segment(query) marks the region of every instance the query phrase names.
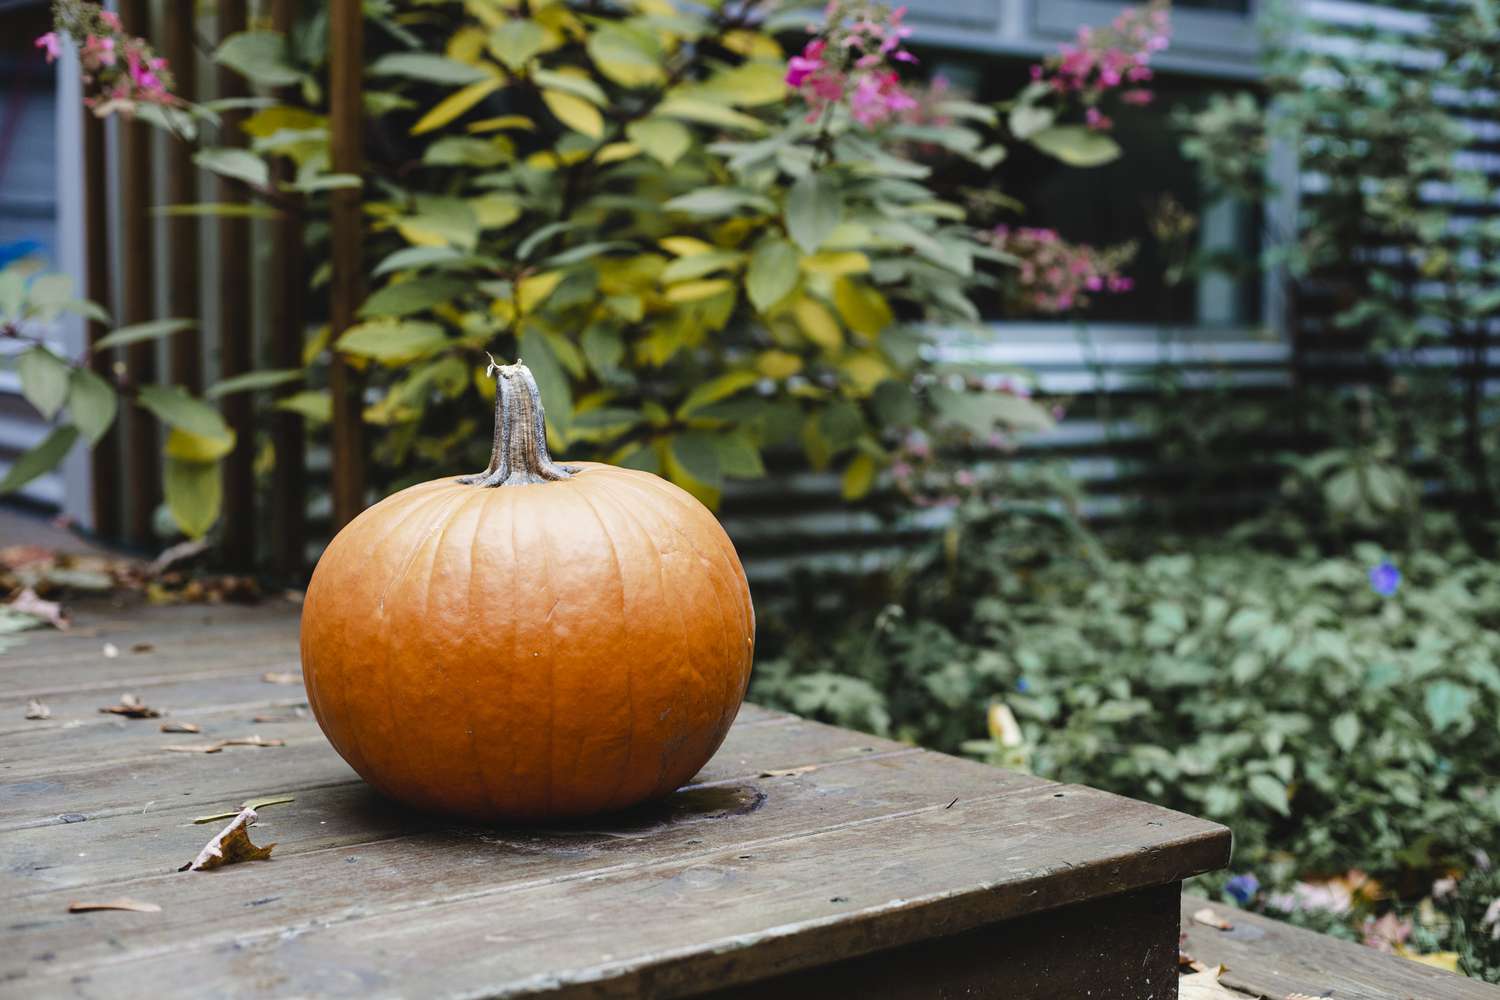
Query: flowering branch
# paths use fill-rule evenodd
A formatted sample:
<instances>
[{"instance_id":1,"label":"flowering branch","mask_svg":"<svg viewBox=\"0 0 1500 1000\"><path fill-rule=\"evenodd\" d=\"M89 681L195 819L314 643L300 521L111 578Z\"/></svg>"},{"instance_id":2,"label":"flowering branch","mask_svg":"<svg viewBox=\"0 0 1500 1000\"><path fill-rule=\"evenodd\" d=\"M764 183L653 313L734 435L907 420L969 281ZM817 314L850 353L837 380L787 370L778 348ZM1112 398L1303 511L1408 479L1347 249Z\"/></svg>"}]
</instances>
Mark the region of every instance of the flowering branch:
<instances>
[{"instance_id":1,"label":"flowering branch","mask_svg":"<svg viewBox=\"0 0 1500 1000\"><path fill-rule=\"evenodd\" d=\"M902 24L907 10L904 6L891 10L860 0L828 0L822 27L808 27L817 36L808 42L801 54L790 59L785 79L788 86L799 92L810 108L806 119L810 124L823 116L826 130L831 107L847 101L852 118L869 129L899 113L917 108L917 102L903 89L895 64L917 62L916 57L901 46L912 30Z\"/></svg>"},{"instance_id":2,"label":"flowering branch","mask_svg":"<svg viewBox=\"0 0 1500 1000\"><path fill-rule=\"evenodd\" d=\"M1124 86L1119 98L1127 104L1143 106L1155 99L1152 91L1139 85L1153 79L1150 59L1168 46L1171 37L1168 0L1152 0L1147 6L1124 9L1107 28L1097 29L1084 25L1077 30L1076 43L1062 45L1058 53L1031 67L1031 78L1060 95L1076 95L1084 102L1086 125L1097 130L1108 130L1114 123L1098 107L1105 94Z\"/></svg>"},{"instance_id":3,"label":"flowering branch","mask_svg":"<svg viewBox=\"0 0 1500 1000\"><path fill-rule=\"evenodd\" d=\"M118 15L96 4L65 0L54 2L54 21L58 29L36 39L35 45L43 50L49 63L59 57L64 36L77 45L85 94L84 103L100 118L119 111L130 116L141 103L170 107L182 104L171 92L174 82L167 63L146 41L126 33Z\"/></svg>"}]
</instances>

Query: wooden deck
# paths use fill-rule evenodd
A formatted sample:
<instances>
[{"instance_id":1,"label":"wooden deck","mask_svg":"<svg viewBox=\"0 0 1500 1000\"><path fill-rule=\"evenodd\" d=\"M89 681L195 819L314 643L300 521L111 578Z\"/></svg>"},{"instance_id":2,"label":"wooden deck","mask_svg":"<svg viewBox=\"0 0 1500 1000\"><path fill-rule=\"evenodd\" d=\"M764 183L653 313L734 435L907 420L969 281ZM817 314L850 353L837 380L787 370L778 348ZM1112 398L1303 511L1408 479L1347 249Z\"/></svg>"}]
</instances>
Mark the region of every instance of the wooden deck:
<instances>
[{"instance_id":1,"label":"wooden deck","mask_svg":"<svg viewBox=\"0 0 1500 1000\"><path fill-rule=\"evenodd\" d=\"M69 633L38 633L0 659L0 997L522 996L762 996L1175 997L1179 880L1226 863L1230 834L1217 825L1087 788L1064 786L747 706L725 745L692 785L659 804L570 828L539 830L481 829L411 813L378 798L333 752L306 711L298 670L296 604L278 600L252 608L99 606L79 612ZM278 844L272 858L207 872L177 873L224 823L193 824L194 817L231 812L248 799L286 795L295 801L263 808L253 839ZM285 745L182 754L163 747L254 735ZM160 912L69 912L69 904L125 898L160 906ZM129 692L166 715L134 720L99 712ZM197 723L202 735L162 733L162 722ZM50 720L24 719L31 698L50 708Z\"/></svg>"}]
</instances>

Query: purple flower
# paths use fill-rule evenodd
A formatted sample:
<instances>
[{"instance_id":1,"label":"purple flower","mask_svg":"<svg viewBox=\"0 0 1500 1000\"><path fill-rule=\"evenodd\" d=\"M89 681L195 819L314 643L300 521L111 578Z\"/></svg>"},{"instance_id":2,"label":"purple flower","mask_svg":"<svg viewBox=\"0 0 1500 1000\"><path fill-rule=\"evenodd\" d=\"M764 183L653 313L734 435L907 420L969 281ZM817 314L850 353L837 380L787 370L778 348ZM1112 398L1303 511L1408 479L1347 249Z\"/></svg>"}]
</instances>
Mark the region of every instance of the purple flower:
<instances>
[{"instance_id":1,"label":"purple flower","mask_svg":"<svg viewBox=\"0 0 1500 1000\"><path fill-rule=\"evenodd\" d=\"M1369 579L1371 588L1380 596L1389 598L1396 593L1400 585L1402 577L1398 568L1388 561L1384 561L1369 571Z\"/></svg>"},{"instance_id":2,"label":"purple flower","mask_svg":"<svg viewBox=\"0 0 1500 1000\"><path fill-rule=\"evenodd\" d=\"M1226 893L1234 899L1241 906L1247 905L1258 893L1260 889L1260 884L1258 879L1252 872L1231 877L1226 883L1224 888Z\"/></svg>"}]
</instances>

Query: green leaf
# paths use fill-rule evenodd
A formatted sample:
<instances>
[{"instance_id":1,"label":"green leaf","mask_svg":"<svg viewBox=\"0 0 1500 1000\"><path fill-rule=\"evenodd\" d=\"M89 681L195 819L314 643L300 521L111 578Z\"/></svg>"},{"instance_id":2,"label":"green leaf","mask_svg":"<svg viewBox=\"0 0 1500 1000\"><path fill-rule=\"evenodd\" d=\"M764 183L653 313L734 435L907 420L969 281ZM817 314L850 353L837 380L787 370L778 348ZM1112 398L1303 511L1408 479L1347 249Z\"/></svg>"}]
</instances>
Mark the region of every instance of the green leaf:
<instances>
[{"instance_id":1,"label":"green leaf","mask_svg":"<svg viewBox=\"0 0 1500 1000\"><path fill-rule=\"evenodd\" d=\"M668 200L662 207L666 211L715 217L732 215L744 208L763 213L772 213L775 208L774 204L764 196L738 188L718 187L704 187Z\"/></svg>"},{"instance_id":2,"label":"green leaf","mask_svg":"<svg viewBox=\"0 0 1500 1000\"><path fill-rule=\"evenodd\" d=\"M1248 789L1253 796L1274 811L1283 816L1290 816L1290 809L1285 784L1270 774L1260 773L1249 776L1247 784Z\"/></svg>"},{"instance_id":3,"label":"green leaf","mask_svg":"<svg viewBox=\"0 0 1500 1000\"><path fill-rule=\"evenodd\" d=\"M222 380L205 391L205 398L216 399L242 392L272 388L300 381L306 377L306 373L301 369L285 369L281 370L264 370L248 372Z\"/></svg>"},{"instance_id":4,"label":"green leaf","mask_svg":"<svg viewBox=\"0 0 1500 1000\"><path fill-rule=\"evenodd\" d=\"M661 83L665 78L661 48L654 33L649 29L633 31L631 26L605 23L591 31L587 44L589 56L604 76L622 87L635 88Z\"/></svg>"},{"instance_id":5,"label":"green leaf","mask_svg":"<svg viewBox=\"0 0 1500 1000\"><path fill-rule=\"evenodd\" d=\"M196 324L192 320L180 319L164 319L123 327L100 339L91 347L94 352L101 351L168 336L194 328Z\"/></svg>"},{"instance_id":6,"label":"green leaf","mask_svg":"<svg viewBox=\"0 0 1500 1000\"><path fill-rule=\"evenodd\" d=\"M715 440L719 468L725 476L743 479L763 478L766 473L759 449L745 433L732 433L718 436Z\"/></svg>"},{"instance_id":7,"label":"green leaf","mask_svg":"<svg viewBox=\"0 0 1500 1000\"><path fill-rule=\"evenodd\" d=\"M214 462L226 456L233 450L235 441L233 435L224 438L206 437L186 431L180 428L172 428L168 436L164 452L168 458L191 462Z\"/></svg>"},{"instance_id":8,"label":"green leaf","mask_svg":"<svg viewBox=\"0 0 1500 1000\"><path fill-rule=\"evenodd\" d=\"M197 217L275 219L281 218L281 213L273 207L257 203L193 203L189 204L158 206L151 209L151 215L162 217Z\"/></svg>"},{"instance_id":9,"label":"green leaf","mask_svg":"<svg viewBox=\"0 0 1500 1000\"><path fill-rule=\"evenodd\" d=\"M758 244L752 257L746 277L746 290L752 303L758 311L765 313L788 296L797 286L800 274L800 260L797 250L786 241L777 237L768 237Z\"/></svg>"},{"instance_id":10,"label":"green leaf","mask_svg":"<svg viewBox=\"0 0 1500 1000\"><path fill-rule=\"evenodd\" d=\"M601 324L594 324L587 328L582 335L582 350L591 368L602 377L616 372L624 356L625 346L620 333L617 329Z\"/></svg>"},{"instance_id":11,"label":"green leaf","mask_svg":"<svg viewBox=\"0 0 1500 1000\"><path fill-rule=\"evenodd\" d=\"M920 418L920 409L909 384L898 380L887 380L880 383L872 393L871 402L876 415L886 427L903 427L912 426Z\"/></svg>"},{"instance_id":12,"label":"green leaf","mask_svg":"<svg viewBox=\"0 0 1500 1000\"><path fill-rule=\"evenodd\" d=\"M840 193L832 180L823 174L808 174L799 179L788 192L784 216L787 232L805 254L815 253L838 225L842 217L842 205Z\"/></svg>"},{"instance_id":13,"label":"green leaf","mask_svg":"<svg viewBox=\"0 0 1500 1000\"><path fill-rule=\"evenodd\" d=\"M1362 726L1358 717L1349 711L1337 716L1333 721L1330 728L1330 733L1336 744L1345 754L1352 753L1358 744Z\"/></svg>"},{"instance_id":14,"label":"green leaf","mask_svg":"<svg viewBox=\"0 0 1500 1000\"><path fill-rule=\"evenodd\" d=\"M1052 125L1056 115L1051 110L1028 103L1018 103L1009 113L1008 124L1011 132L1018 139L1028 139Z\"/></svg>"},{"instance_id":15,"label":"green leaf","mask_svg":"<svg viewBox=\"0 0 1500 1000\"><path fill-rule=\"evenodd\" d=\"M67 398L70 378L70 367L45 347L35 346L20 355L16 363L16 368L21 381L22 396L29 402L49 421L57 415Z\"/></svg>"},{"instance_id":16,"label":"green leaf","mask_svg":"<svg viewBox=\"0 0 1500 1000\"><path fill-rule=\"evenodd\" d=\"M713 250L706 252L678 258L668 263L661 273L660 278L663 284L670 284L704 277L715 272L733 267L743 260L743 254L736 251Z\"/></svg>"},{"instance_id":17,"label":"green leaf","mask_svg":"<svg viewBox=\"0 0 1500 1000\"><path fill-rule=\"evenodd\" d=\"M38 277L32 281L29 293L30 306L41 319L49 322L56 319L62 312L74 304L72 295L73 283L71 276L60 274L46 274Z\"/></svg>"},{"instance_id":18,"label":"green leaf","mask_svg":"<svg viewBox=\"0 0 1500 1000\"><path fill-rule=\"evenodd\" d=\"M1121 155L1121 147L1110 137L1100 132L1081 126L1072 125L1047 128L1030 136L1030 140L1037 148L1070 166L1083 167L1099 166L1112 161Z\"/></svg>"},{"instance_id":19,"label":"green leaf","mask_svg":"<svg viewBox=\"0 0 1500 1000\"><path fill-rule=\"evenodd\" d=\"M1426 687L1424 695L1425 710L1435 729L1441 731L1455 725L1467 726L1472 724L1472 709L1478 693L1473 689L1447 680L1439 680Z\"/></svg>"},{"instance_id":20,"label":"green leaf","mask_svg":"<svg viewBox=\"0 0 1500 1000\"><path fill-rule=\"evenodd\" d=\"M0 317L10 320L20 320L26 299L26 287L25 280L19 267L11 266L0 271Z\"/></svg>"},{"instance_id":21,"label":"green leaf","mask_svg":"<svg viewBox=\"0 0 1500 1000\"><path fill-rule=\"evenodd\" d=\"M269 166L262 158L247 150L234 148L211 148L202 150L194 155L193 162L200 167L225 177L240 180L258 188L268 188L270 181Z\"/></svg>"},{"instance_id":22,"label":"green leaf","mask_svg":"<svg viewBox=\"0 0 1500 1000\"><path fill-rule=\"evenodd\" d=\"M214 462L198 462L169 458L164 462L163 475L164 498L169 511L178 527L191 538L202 538L217 520L222 506L222 482L218 464Z\"/></svg>"},{"instance_id":23,"label":"green leaf","mask_svg":"<svg viewBox=\"0 0 1500 1000\"><path fill-rule=\"evenodd\" d=\"M276 409L296 413L310 420L321 423L330 423L332 418L332 397L327 391L307 390L290 395L274 404Z\"/></svg>"},{"instance_id":24,"label":"green leaf","mask_svg":"<svg viewBox=\"0 0 1500 1000\"><path fill-rule=\"evenodd\" d=\"M373 276L380 277L397 271L421 267L432 264L464 260L464 254L450 246L412 246L393 252L381 261L372 272Z\"/></svg>"},{"instance_id":25,"label":"green leaf","mask_svg":"<svg viewBox=\"0 0 1500 1000\"><path fill-rule=\"evenodd\" d=\"M646 153L666 166L671 167L692 147L692 133L679 122L664 118L653 117L629 123L626 127L626 136Z\"/></svg>"},{"instance_id":26,"label":"green leaf","mask_svg":"<svg viewBox=\"0 0 1500 1000\"><path fill-rule=\"evenodd\" d=\"M233 434L216 408L192 396L180 386L146 385L138 390L137 401L164 423L202 437L217 440L233 440Z\"/></svg>"},{"instance_id":27,"label":"green leaf","mask_svg":"<svg viewBox=\"0 0 1500 1000\"><path fill-rule=\"evenodd\" d=\"M495 167L510 160L512 156L511 150L504 139L498 142L490 139L465 136L449 136L440 139L427 147L422 159L424 166L464 166L480 168Z\"/></svg>"},{"instance_id":28,"label":"green leaf","mask_svg":"<svg viewBox=\"0 0 1500 1000\"><path fill-rule=\"evenodd\" d=\"M671 443L672 454L685 470L696 479L706 485L717 489L722 485L723 475L719 458L719 449L714 435L706 432L689 431L673 436Z\"/></svg>"},{"instance_id":29,"label":"green leaf","mask_svg":"<svg viewBox=\"0 0 1500 1000\"><path fill-rule=\"evenodd\" d=\"M368 66L366 72L373 76L397 76L431 83L461 86L489 79L491 74L480 68L439 55L415 52L402 52L384 55Z\"/></svg>"},{"instance_id":30,"label":"green leaf","mask_svg":"<svg viewBox=\"0 0 1500 1000\"><path fill-rule=\"evenodd\" d=\"M104 379L93 371L79 368L71 372L68 405L71 418L90 446L97 444L112 424L118 411L118 397L113 387Z\"/></svg>"},{"instance_id":31,"label":"green leaf","mask_svg":"<svg viewBox=\"0 0 1500 1000\"><path fill-rule=\"evenodd\" d=\"M542 91L543 102L554 116L567 127L592 139L602 139L604 134L604 118L599 109L593 104L574 94L552 89Z\"/></svg>"},{"instance_id":32,"label":"green leaf","mask_svg":"<svg viewBox=\"0 0 1500 1000\"><path fill-rule=\"evenodd\" d=\"M284 36L276 32L251 31L233 34L220 45L213 58L219 64L234 70L255 83L270 87L281 87L299 84L306 74L292 65Z\"/></svg>"},{"instance_id":33,"label":"green leaf","mask_svg":"<svg viewBox=\"0 0 1500 1000\"><path fill-rule=\"evenodd\" d=\"M683 418L703 407L737 393L759 381L760 375L751 371L730 371L697 386L677 409L677 418Z\"/></svg>"},{"instance_id":34,"label":"green leaf","mask_svg":"<svg viewBox=\"0 0 1500 1000\"><path fill-rule=\"evenodd\" d=\"M1032 401L1023 397L1004 392L963 392L942 387L930 389L929 396L942 418L957 424L977 436L984 437L991 433L997 424L1020 431L1034 431L1050 429L1054 425L1049 413Z\"/></svg>"},{"instance_id":35,"label":"green leaf","mask_svg":"<svg viewBox=\"0 0 1500 1000\"><path fill-rule=\"evenodd\" d=\"M534 21L522 18L507 21L489 35L489 49L503 64L513 71L518 71L545 48L547 41L546 31Z\"/></svg>"},{"instance_id":36,"label":"green leaf","mask_svg":"<svg viewBox=\"0 0 1500 1000\"><path fill-rule=\"evenodd\" d=\"M538 87L558 91L578 97L597 106L604 107L610 104L603 90L589 78L539 69L532 73L532 78Z\"/></svg>"},{"instance_id":37,"label":"green leaf","mask_svg":"<svg viewBox=\"0 0 1500 1000\"><path fill-rule=\"evenodd\" d=\"M428 310L434 306L451 300L462 294L470 285L466 282L450 276L430 276L391 284L379 289L365 301L357 314L362 318L385 317L401 317Z\"/></svg>"},{"instance_id":38,"label":"green leaf","mask_svg":"<svg viewBox=\"0 0 1500 1000\"><path fill-rule=\"evenodd\" d=\"M672 97L656 107L655 115L724 128L736 129L762 135L767 131L765 124L758 119L720 104L690 98Z\"/></svg>"},{"instance_id":39,"label":"green leaf","mask_svg":"<svg viewBox=\"0 0 1500 1000\"><path fill-rule=\"evenodd\" d=\"M78 438L78 430L70 425L62 425L53 429L45 439L34 448L24 453L15 460L0 483L0 494L11 493L56 467L66 455Z\"/></svg>"},{"instance_id":40,"label":"green leaf","mask_svg":"<svg viewBox=\"0 0 1500 1000\"><path fill-rule=\"evenodd\" d=\"M447 347L450 343L441 326L435 323L385 319L378 319L359 324L347 330L337 342L337 349L342 352L373 359L385 365L394 367L430 355Z\"/></svg>"}]
</instances>

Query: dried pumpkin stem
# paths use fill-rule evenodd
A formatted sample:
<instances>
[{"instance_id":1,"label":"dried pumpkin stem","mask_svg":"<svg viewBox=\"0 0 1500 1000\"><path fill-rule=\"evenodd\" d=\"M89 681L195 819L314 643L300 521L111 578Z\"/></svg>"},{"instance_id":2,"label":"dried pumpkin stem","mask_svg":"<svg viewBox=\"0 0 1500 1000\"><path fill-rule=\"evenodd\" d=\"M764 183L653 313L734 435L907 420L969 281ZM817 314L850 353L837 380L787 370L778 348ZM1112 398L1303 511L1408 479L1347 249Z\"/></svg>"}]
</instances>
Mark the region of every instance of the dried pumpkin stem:
<instances>
[{"instance_id":1,"label":"dried pumpkin stem","mask_svg":"<svg viewBox=\"0 0 1500 1000\"><path fill-rule=\"evenodd\" d=\"M496 381L496 405L493 449L489 466L483 473L459 478L461 484L491 487L527 485L570 478L578 470L555 463L551 458L546 443L544 411L537 384L529 368L519 360L513 365L491 364L487 374L493 374Z\"/></svg>"}]
</instances>

